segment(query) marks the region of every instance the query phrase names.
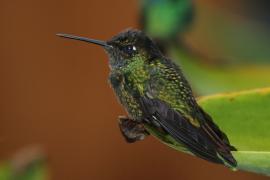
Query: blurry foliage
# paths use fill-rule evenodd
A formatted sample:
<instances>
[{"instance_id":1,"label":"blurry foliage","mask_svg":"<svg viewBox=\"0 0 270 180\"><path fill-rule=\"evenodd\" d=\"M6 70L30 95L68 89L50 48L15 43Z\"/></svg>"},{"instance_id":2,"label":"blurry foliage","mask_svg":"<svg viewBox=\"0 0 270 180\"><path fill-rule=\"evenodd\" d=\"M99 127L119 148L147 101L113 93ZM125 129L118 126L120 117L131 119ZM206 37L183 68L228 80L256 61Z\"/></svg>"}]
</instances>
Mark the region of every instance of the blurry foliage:
<instances>
[{"instance_id":1,"label":"blurry foliage","mask_svg":"<svg viewBox=\"0 0 270 180\"><path fill-rule=\"evenodd\" d=\"M170 48L170 43L179 42L183 45L179 48L193 49L188 53L196 52L197 55L210 58L218 64L219 61L234 65L238 64L242 65L246 63L251 64L269 64L270 60L270 53L269 49L270 45L270 26L269 22L270 14L266 7L270 3L261 1L257 2L251 2L243 4L243 2L227 3L223 1L218 5L220 3L188 0L141 0L140 7L141 11L140 13L141 19L140 23L143 30L160 44L161 42L163 48ZM208 63L206 59L199 60ZM184 42L188 39L188 43Z\"/></svg>"},{"instance_id":2,"label":"blurry foliage","mask_svg":"<svg viewBox=\"0 0 270 180\"><path fill-rule=\"evenodd\" d=\"M150 36L154 39L166 44L172 41L178 41L180 35L188 30L193 20L194 12L193 2L189 0L141 0L141 12L140 17L142 29Z\"/></svg>"},{"instance_id":3,"label":"blurry foliage","mask_svg":"<svg viewBox=\"0 0 270 180\"><path fill-rule=\"evenodd\" d=\"M270 45L270 25L269 21L270 17L269 8L269 2L257 1L234 1L228 2L224 1L216 1L211 2L197 1L194 3L196 6L196 21L192 27L192 29L186 37L191 46L201 53L217 62L222 61L228 64L234 65L253 64L270 64L270 53L269 49Z\"/></svg>"},{"instance_id":4,"label":"blurry foliage","mask_svg":"<svg viewBox=\"0 0 270 180\"><path fill-rule=\"evenodd\" d=\"M171 49L171 55L173 59L177 59L188 79L193 87L196 94L203 95L211 94L215 93L235 91L249 89L267 87L270 85L270 64L265 66L259 65L237 66L226 66L222 68L220 67L212 66L204 64L200 64L196 58L198 57L192 56L185 52L178 49Z\"/></svg>"},{"instance_id":5,"label":"blurry foliage","mask_svg":"<svg viewBox=\"0 0 270 180\"><path fill-rule=\"evenodd\" d=\"M38 148L26 148L16 153L12 159L7 161L3 161L0 165L0 180L49 180L48 171L46 165L46 163L44 157Z\"/></svg>"},{"instance_id":6,"label":"blurry foliage","mask_svg":"<svg viewBox=\"0 0 270 180\"><path fill-rule=\"evenodd\" d=\"M262 35L261 32L267 29L262 30L259 23L243 21L240 23L236 21L233 15L227 13L226 10L222 10L208 7L205 3L194 2L191 0L143 0L141 3L141 22L144 31L157 41L159 46L173 59L178 61L190 81L193 88L197 95L204 95L223 92L228 92L256 88L268 87L270 83L270 58L267 44L270 44L267 40L270 36ZM203 39L205 44L211 42L220 48L226 49L231 54L224 55L218 59L210 60L203 55L199 53L183 42L183 38L184 34L187 30L196 32L192 33L198 40ZM196 19L195 31L193 26L189 26ZM241 58L232 60L231 56ZM204 18L196 17L200 15L204 16ZM181 46L174 42L179 41ZM245 63L241 60L246 57ZM194 12L196 9L200 13ZM212 28L214 25L215 29ZM199 32L204 31L205 33Z\"/></svg>"}]
</instances>

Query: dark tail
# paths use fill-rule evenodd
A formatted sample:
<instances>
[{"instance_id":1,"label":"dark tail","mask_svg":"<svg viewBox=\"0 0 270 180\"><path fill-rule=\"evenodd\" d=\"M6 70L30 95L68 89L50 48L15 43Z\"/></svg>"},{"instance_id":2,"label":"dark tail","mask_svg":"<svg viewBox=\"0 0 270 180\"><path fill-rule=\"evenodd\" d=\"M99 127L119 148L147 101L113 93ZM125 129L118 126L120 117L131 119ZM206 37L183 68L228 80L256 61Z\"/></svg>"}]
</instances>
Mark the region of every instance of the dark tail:
<instances>
[{"instance_id":1,"label":"dark tail","mask_svg":"<svg viewBox=\"0 0 270 180\"><path fill-rule=\"evenodd\" d=\"M232 151L237 151L237 149L235 147L231 145L228 138L225 133L221 131L219 127L214 123L212 119L204 110L200 108L201 113L205 122L202 124L202 128L205 133L209 136L211 140L214 144L217 152L230 166L235 167L237 166L237 162L234 158L231 152Z\"/></svg>"}]
</instances>

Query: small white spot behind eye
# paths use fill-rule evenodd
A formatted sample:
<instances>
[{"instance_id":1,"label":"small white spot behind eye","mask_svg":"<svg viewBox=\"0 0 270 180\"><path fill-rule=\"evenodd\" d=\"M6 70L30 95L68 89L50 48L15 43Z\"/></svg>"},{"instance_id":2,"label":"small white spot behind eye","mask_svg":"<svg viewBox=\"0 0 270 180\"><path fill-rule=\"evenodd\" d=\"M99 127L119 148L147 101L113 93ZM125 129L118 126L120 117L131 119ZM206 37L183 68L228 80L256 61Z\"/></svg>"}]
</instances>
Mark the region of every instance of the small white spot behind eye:
<instances>
[{"instance_id":1,"label":"small white spot behind eye","mask_svg":"<svg viewBox=\"0 0 270 180\"><path fill-rule=\"evenodd\" d=\"M135 51L136 51L136 47L134 46L131 48Z\"/></svg>"}]
</instances>

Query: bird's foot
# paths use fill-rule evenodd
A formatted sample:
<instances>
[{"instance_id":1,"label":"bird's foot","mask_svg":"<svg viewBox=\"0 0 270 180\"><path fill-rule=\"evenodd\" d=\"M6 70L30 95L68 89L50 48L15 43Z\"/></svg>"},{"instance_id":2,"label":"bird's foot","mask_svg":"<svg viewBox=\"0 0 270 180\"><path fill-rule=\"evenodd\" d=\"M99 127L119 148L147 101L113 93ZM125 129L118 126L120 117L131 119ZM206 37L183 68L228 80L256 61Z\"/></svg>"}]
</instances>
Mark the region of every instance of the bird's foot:
<instances>
[{"instance_id":1,"label":"bird's foot","mask_svg":"<svg viewBox=\"0 0 270 180\"><path fill-rule=\"evenodd\" d=\"M133 143L137 141L142 140L149 134L144 127L145 126L141 123L127 117L123 116L119 116L119 124L120 130L122 134L125 138L125 140L129 143Z\"/></svg>"}]
</instances>

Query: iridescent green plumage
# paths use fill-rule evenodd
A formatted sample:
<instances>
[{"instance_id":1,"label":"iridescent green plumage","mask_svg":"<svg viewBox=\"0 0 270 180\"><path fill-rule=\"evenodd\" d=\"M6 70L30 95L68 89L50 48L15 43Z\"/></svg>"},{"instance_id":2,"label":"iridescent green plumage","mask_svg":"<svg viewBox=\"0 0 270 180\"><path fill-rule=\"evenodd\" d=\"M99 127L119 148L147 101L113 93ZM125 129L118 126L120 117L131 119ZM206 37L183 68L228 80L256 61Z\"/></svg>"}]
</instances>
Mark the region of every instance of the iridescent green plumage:
<instances>
[{"instance_id":1,"label":"iridescent green plumage","mask_svg":"<svg viewBox=\"0 0 270 180\"><path fill-rule=\"evenodd\" d=\"M201 109L196 102L189 85L178 66L171 60L163 56L155 44L142 32L135 30L129 30L119 34L108 41L104 42L67 35L60 35L69 38L76 39L80 39L100 45L104 47L109 56L109 62L111 71L109 79L111 85L117 97L128 113L128 117L120 117L119 122L120 130L128 142L133 142L144 139L149 133L158 138L166 144L174 148L180 149L185 152L192 154L209 161L226 165L234 168L237 164L231 153L232 150L237 150L231 146L227 137L212 120L210 116Z\"/></svg>"},{"instance_id":2,"label":"iridescent green plumage","mask_svg":"<svg viewBox=\"0 0 270 180\"><path fill-rule=\"evenodd\" d=\"M129 113L134 117L138 117L142 114L138 104L133 96L143 96L147 94L150 96L154 95L158 98L166 102L170 102L171 107L183 113L188 113L189 109L189 106L191 106L194 100L188 84L182 75L181 72L175 64L169 60L165 58L157 58L153 59L149 64L145 63L145 59L139 55L139 57L134 57L130 60L131 62L125 67L117 68L112 70L110 77L112 85L121 102ZM117 82L118 78L121 80Z\"/></svg>"}]
</instances>

